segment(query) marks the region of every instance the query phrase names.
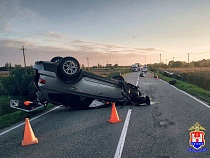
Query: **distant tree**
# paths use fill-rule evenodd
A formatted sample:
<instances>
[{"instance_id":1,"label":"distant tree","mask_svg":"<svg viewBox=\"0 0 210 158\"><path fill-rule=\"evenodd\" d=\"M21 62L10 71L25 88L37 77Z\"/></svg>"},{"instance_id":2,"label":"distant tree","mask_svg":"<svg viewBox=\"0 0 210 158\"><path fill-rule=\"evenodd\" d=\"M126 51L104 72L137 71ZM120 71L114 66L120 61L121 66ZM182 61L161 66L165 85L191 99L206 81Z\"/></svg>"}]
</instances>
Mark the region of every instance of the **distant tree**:
<instances>
[{"instance_id":1,"label":"distant tree","mask_svg":"<svg viewBox=\"0 0 210 158\"><path fill-rule=\"evenodd\" d=\"M174 63L173 67L178 68L184 67L183 66L183 62L179 61L178 61L174 62Z\"/></svg>"},{"instance_id":2,"label":"distant tree","mask_svg":"<svg viewBox=\"0 0 210 158\"><path fill-rule=\"evenodd\" d=\"M5 63L5 67L10 68L8 67L12 67L11 64L12 63L7 63L9 62Z\"/></svg>"},{"instance_id":3,"label":"distant tree","mask_svg":"<svg viewBox=\"0 0 210 158\"><path fill-rule=\"evenodd\" d=\"M83 63L81 67L82 67L83 70L84 68L84 64Z\"/></svg>"},{"instance_id":4,"label":"distant tree","mask_svg":"<svg viewBox=\"0 0 210 158\"><path fill-rule=\"evenodd\" d=\"M178 61L169 61L169 62L168 66L172 68L179 68L186 67L186 62Z\"/></svg>"},{"instance_id":5,"label":"distant tree","mask_svg":"<svg viewBox=\"0 0 210 158\"><path fill-rule=\"evenodd\" d=\"M19 65L15 64L15 68L21 68L21 65Z\"/></svg>"},{"instance_id":6,"label":"distant tree","mask_svg":"<svg viewBox=\"0 0 210 158\"><path fill-rule=\"evenodd\" d=\"M160 64L160 67L165 69L169 67L168 66L167 64Z\"/></svg>"},{"instance_id":7,"label":"distant tree","mask_svg":"<svg viewBox=\"0 0 210 158\"><path fill-rule=\"evenodd\" d=\"M112 64L106 64L107 69L108 68L111 68L112 66Z\"/></svg>"},{"instance_id":8,"label":"distant tree","mask_svg":"<svg viewBox=\"0 0 210 158\"><path fill-rule=\"evenodd\" d=\"M116 64L115 63L114 68L117 68L118 66L118 64Z\"/></svg>"},{"instance_id":9,"label":"distant tree","mask_svg":"<svg viewBox=\"0 0 210 158\"><path fill-rule=\"evenodd\" d=\"M206 67L210 67L210 59L205 60L204 58L205 62L204 66Z\"/></svg>"},{"instance_id":10,"label":"distant tree","mask_svg":"<svg viewBox=\"0 0 210 158\"><path fill-rule=\"evenodd\" d=\"M2 95L17 96L22 96L32 98L34 97L36 90L33 84L33 78L34 72L32 68L30 67L28 68L17 68L13 70L10 72L10 76L1 78L0 83L0 92Z\"/></svg>"},{"instance_id":11,"label":"distant tree","mask_svg":"<svg viewBox=\"0 0 210 158\"><path fill-rule=\"evenodd\" d=\"M99 62L98 64L98 68L102 68L103 67Z\"/></svg>"},{"instance_id":12,"label":"distant tree","mask_svg":"<svg viewBox=\"0 0 210 158\"><path fill-rule=\"evenodd\" d=\"M195 63L194 62L190 62L189 65L189 67L195 67Z\"/></svg>"}]
</instances>

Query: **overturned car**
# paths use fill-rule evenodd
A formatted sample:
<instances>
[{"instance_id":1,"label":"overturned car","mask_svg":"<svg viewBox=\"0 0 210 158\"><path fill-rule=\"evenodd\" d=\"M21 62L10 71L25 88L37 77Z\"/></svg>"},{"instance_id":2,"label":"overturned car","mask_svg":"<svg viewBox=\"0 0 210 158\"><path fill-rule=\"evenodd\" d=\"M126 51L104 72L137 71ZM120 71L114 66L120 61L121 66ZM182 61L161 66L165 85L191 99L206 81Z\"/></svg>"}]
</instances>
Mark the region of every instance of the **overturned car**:
<instances>
[{"instance_id":1,"label":"overturned car","mask_svg":"<svg viewBox=\"0 0 210 158\"><path fill-rule=\"evenodd\" d=\"M22 102L15 100L11 100L10 105L11 107L29 112L43 106L46 106L49 102L56 105L62 105L68 107L73 107L84 108L88 107L96 99L103 103L108 102L114 102L119 105L132 104L139 105L144 103L150 106L150 98L141 94L139 87L126 82L122 76L116 76L112 78L107 78L96 75L80 69L80 65L76 58L70 57L55 57L50 61L36 61L33 67L35 71L34 79L33 81L35 86L37 90L37 100L32 102Z\"/></svg>"}]
</instances>

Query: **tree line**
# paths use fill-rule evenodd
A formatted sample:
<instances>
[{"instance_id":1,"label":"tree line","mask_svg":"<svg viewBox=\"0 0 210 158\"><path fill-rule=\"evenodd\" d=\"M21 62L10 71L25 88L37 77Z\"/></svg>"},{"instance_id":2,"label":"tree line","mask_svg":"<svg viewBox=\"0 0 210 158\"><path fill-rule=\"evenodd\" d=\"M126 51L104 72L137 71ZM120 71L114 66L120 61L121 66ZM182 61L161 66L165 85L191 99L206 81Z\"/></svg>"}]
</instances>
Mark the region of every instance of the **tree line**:
<instances>
[{"instance_id":1,"label":"tree line","mask_svg":"<svg viewBox=\"0 0 210 158\"><path fill-rule=\"evenodd\" d=\"M197 61L193 61L189 63L182 61L169 61L169 63L168 64L160 63L150 64L150 67L154 67L169 68L180 68L195 67L210 67L210 59L202 59L204 60Z\"/></svg>"}]
</instances>

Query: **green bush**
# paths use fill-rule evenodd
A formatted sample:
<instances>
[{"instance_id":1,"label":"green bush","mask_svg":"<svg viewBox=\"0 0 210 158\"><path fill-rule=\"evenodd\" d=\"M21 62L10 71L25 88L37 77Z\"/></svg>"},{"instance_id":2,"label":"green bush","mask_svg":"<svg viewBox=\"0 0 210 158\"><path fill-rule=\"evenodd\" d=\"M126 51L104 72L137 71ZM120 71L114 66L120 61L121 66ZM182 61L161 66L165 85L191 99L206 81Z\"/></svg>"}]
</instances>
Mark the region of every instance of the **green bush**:
<instances>
[{"instance_id":1,"label":"green bush","mask_svg":"<svg viewBox=\"0 0 210 158\"><path fill-rule=\"evenodd\" d=\"M28 99L32 98L31 99L35 97L34 95L36 90L33 84L33 76L34 72L32 68L17 68L19 69L15 69L10 72L10 76L1 78L0 83L0 93L1 95L16 96L27 97Z\"/></svg>"},{"instance_id":2,"label":"green bush","mask_svg":"<svg viewBox=\"0 0 210 158\"><path fill-rule=\"evenodd\" d=\"M0 96L0 116L5 115L3 114L11 113L15 111L14 109L10 108L10 103L11 97L7 96Z\"/></svg>"},{"instance_id":3,"label":"green bush","mask_svg":"<svg viewBox=\"0 0 210 158\"><path fill-rule=\"evenodd\" d=\"M36 90L33 84L33 76L34 72L32 68L18 68L11 71L9 76L0 78L0 95L1 93L0 100L0 116L10 113L14 112L15 110L11 108L10 107L10 100L13 99L33 100L37 97L36 96L35 94Z\"/></svg>"},{"instance_id":4,"label":"green bush","mask_svg":"<svg viewBox=\"0 0 210 158\"><path fill-rule=\"evenodd\" d=\"M181 76L183 76L186 82L193 84L202 88L206 90L210 90L210 83L209 85L210 79L210 73L208 72L193 72L189 73L182 73Z\"/></svg>"}]
</instances>

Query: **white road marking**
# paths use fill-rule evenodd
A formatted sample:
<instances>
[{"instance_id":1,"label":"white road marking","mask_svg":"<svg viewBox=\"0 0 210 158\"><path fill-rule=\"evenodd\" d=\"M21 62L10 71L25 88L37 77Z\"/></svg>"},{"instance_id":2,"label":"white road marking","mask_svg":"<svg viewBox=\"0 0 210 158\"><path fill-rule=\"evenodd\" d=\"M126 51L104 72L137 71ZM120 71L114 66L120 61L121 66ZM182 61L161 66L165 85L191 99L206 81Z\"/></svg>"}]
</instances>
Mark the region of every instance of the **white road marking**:
<instances>
[{"instance_id":1,"label":"white road marking","mask_svg":"<svg viewBox=\"0 0 210 158\"><path fill-rule=\"evenodd\" d=\"M189 94L179 89L172 85L172 87L173 87L179 91L187 95L197 101L202 104L208 108L210 108L210 106L200 100Z\"/></svg>"},{"instance_id":2,"label":"white road marking","mask_svg":"<svg viewBox=\"0 0 210 158\"><path fill-rule=\"evenodd\" d=\"M138 74L138 77L136 83L136 87L138 85L139 79L140 74Z\"/></svg>"},{"instance_id":3,"label":"white road marking","mask_svg":"<svg viewBox=\"0 0 210 158\"><path fill-rule=\"evenodd\" d=\"M7 130L1 133L0 132L0 136L1 136L19 127L25 124L25 122L22 123ZM58 107L56 107L42 114L31 119L29 120L32 121L50 112L60 107L59 105Z\"/></svg>"},{"instance_id":4,"label":"white road marking","mask_svg":"<svg viewBox=\"0 0 210 158\"><path fill-rule=\"evenodd\" d=\"M130 119L132 109L129 109L127 114L126 119L124 124L123 129L121 133L121 134L118 144L115 154L114 158L121 158L122 153L124 145L124 144L126 137L128 127ZM139 74L136 82L136 87L138 84L139 78Z\"/></svg>"},{"instance_id":5,"label":"white road marking","mask_svg":"<svg viewBox=\"0 0 210 158\"><path fill-rule=\"evenodd\" d=\"M138 85L138 81L137 79L136 86Z\"/></svg>"},{"instance_id":6,"label":"white road marking","mask_svg":"<svg viewBox=\"0 0 210 158\"><path fill-rule=\"evenodd\" d=\"M202 104L208 108L210 108L210 106L198 99L191 95L186 92L184 92L184 91L179 89L176 87L172 85L171 84L172 87L181 92L187 95L197 101ZM170 84L169 83L161 79L161 81L165 82L166 84Z\"/></svg>"},{"instance_id":7,"label":"white road marking","mask_svg":"<svg viewBox=\"0 0 210 158\"><path fill-rule=\"evenodd\" d=\"M114 158L121 158L122 153L123 149L126 136L128 127L131 114L132 109L129 109L127 114L125 122L123 128L120 138L118 144L115 154Z\"/></svg>"}]
</instances>

